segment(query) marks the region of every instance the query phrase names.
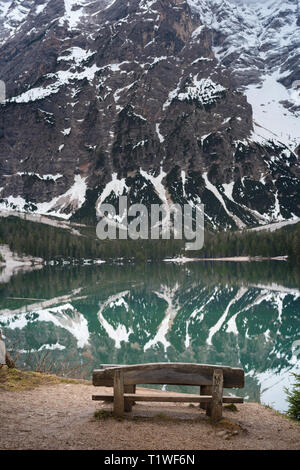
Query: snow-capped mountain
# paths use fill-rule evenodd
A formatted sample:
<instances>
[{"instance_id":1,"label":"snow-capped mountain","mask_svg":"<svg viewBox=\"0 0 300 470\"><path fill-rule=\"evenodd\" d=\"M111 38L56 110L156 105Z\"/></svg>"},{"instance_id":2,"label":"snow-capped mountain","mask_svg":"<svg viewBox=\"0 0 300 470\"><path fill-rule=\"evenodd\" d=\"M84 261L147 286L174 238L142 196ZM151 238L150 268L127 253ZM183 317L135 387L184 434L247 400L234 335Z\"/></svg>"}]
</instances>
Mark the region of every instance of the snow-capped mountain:
<instances>
[{"instance_id":1,"label":"snow-capped mountain","mask_svg":"<svg viewBox=\"0 0 300 470\"><path fill-rule=\"evenodd\" d=\"M299 79L300 75L300 0L273 0L264 2L254 1L249 4L241 2L234 7L230 1L209 1L191 0L193 11L199 14L203 23L210 26L212 33L212 42L215 55L224 66L231 69L237 82L246 95L253 108L254 116L254 126L256 134L269 138L274 134L284 143L293 147L299 145L300 135L299 119L300 115L300 93L296 90L300 85Z\"/></svg>"},{"instance_id":2,"label":"snow-capped mountain","mask_svg":"<svg viewBox=\"0 0 300 470\"><path fill-rule=\"evenodd\" d=\"M207 222L212 228L243 227L300 217L299 125L300 101L298 90L300 75L300 15L299 0L242 3L217 0L94 0L38 0L34 2L22 0L0 0L0 79L6 83L7 98L5 105L0 105L0 207L53 215L64 218L83 218L88 214L96 218L100 202L115 195L128 194L133 202L204 202Z\"/></svg>"}]
</instances>

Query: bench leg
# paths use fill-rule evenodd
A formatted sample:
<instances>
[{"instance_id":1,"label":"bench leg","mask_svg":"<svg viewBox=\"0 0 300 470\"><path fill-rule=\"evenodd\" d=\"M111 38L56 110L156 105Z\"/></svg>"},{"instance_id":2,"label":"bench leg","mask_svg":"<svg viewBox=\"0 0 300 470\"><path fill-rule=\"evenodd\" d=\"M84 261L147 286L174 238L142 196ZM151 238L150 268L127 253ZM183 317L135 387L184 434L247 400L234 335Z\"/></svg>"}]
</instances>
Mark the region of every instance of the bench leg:
<instances>
[{"instance_id":1,"label":"bench leg","mask_svg":"<svg viewBox=\"0 0 300 470\"><path fill-rule=\"evenodd\" d=\"M124 391L125 393L134 394L136 393L136 385L124 385ZM125 397L125 411L128 412L132 411L132 406L135 405L135 402L131 400L127 400Z\"/></svg>"},{"instance_id":2,"label":"bench leg","mask_svg":"<svg viewBox=\"0 0 300 470\"><path fill-rule=\"evenodd\" d=\"M223 394L223 371L218 369L217 368L214 372L213 379L212 391L211 410L211 418L212 422L216 422L220 420L222 417Z\"/></svg>"},{"instance_id":3,"label":"bench leg","mask_svg":"<svg viewBox=\"0 0 300 470\"><path fill-rule=\"evenodd\" d=\"M127 399L125 398L124 404L124 408L125 412L131 412L132 410L133 403L132 400Z\"/></svg>"},{"instance_id":4,"label":"bench leg","mask_svg":"<svg viewBox=\"0 0 300 470\"><path fill-rule=\"evenodd\" d=\"M212 386L204 385L202 386L200 386L200 396L203 395L211 395L212 393ZM211 405L209 404L211 403L200 403L199 407L204 410L209 411Z\"/></svg>"},{"instance_id":5,"label":"bench leg","mask_svg":"<svg viewBox=\"0 0 300 470\"><path fill-rule=\"evenodd\" d=\"M114 374L114 398L113 413L115 417L121 417L124 413L125 408L124 397L124 382L123 371L119 370L117 370Z\"/></svg>"}]
</instances>

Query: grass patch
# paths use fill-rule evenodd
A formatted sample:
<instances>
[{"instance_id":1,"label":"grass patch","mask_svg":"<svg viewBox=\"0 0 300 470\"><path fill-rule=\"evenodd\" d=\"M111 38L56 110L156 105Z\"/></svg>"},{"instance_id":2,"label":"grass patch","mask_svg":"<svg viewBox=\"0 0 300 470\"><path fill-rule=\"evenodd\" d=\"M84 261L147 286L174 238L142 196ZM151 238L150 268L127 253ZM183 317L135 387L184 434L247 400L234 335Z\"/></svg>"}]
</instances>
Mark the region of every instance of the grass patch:
<instances>
[{"instance_id":1,"label":"grass patch","mask_svg":"<svg viewBox=\"0 0 300 470\"><path fill-rule=\"evenodd\" d=\"M231 403L231 404L226 405L225 404L224 409L232 412L238 412L238 409L235 404Z\"/></svg>"},{"instance_id":2,"label":"grass patch","mask_svg":"<svg viewBox=\"0 0 300 470\"><path fill-rule=\"evenodd\" d=\"M245 431L240 425L226 418L222 418L219 422L215 424L216 427L224 429L232 433L237 432Z\"/></svg>"},{"instance_id":3,"label":"grass patch","mask_svg":"<svg viewBox=\"0 0 300 470\"><path fill-rule=\"evenodd\" d=\"M42 385L52 385L64 383L75 384L83 384L90 385L90 383L71 379L61 378L54 375L44 374L38 372L26 371L21 371L17 369L8 369L7 367L3 367L0 371L0 390L13 391L17 392L22 391L33 389Z\"/></svg>"},{"instance_id":4,"label":"grass patch","mask_svg":"<svg viewBox=\"0 0 300 470\"><path fill-rule=\"evenodd\" d=\"M112 412L105 410L98 410L94 412L94 418L97 420L105 420L109 418L112 418Z\"/></svg>"},{"instance_id":5,"label":"grass patch","mask_svg":"<svg viewBox=\"0 0 300 470\"><path fill-rule=\"evenodd\" d=\"M174 421L174 417L173 417L169 415L167 415L161 412L161 413L156 414L153 418L154 420L163 421Z\"/></svg>"},{"instance_id":6,"label":"grass patch","mask_svg":"<svg viewBox=\"0 0 300 470\"><path fill-rule=\"evenodd\" d=\"M161 412L151 416L128 416L124 417L126 420L136 422L163 422L161 421L168 422L182 422L182 419L168 415L162 412ZM193 421L189 419L185 421Z\"/></svg>"}]
</instances>

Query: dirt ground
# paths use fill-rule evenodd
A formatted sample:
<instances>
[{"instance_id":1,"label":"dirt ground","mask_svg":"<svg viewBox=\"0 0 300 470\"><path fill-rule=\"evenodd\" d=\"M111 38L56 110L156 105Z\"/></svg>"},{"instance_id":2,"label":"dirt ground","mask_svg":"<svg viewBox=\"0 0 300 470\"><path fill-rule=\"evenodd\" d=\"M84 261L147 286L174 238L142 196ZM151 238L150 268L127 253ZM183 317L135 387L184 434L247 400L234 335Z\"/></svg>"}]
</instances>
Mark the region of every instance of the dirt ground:
<instances>
[{"instance_id":1,"label":"dirt ground","mask_svg":"<svg viewBox=\"0 0 300 470\"><path fill-rule=\"evenodd\" d=\"M93 414L98 410L110 410L112 406L99 402L92 402L92 394L111 392L111 389L80 384L63 383L41 385L31 390L11 391L0 389L0 450L12 449L87 450L91 449L118 450L191 450L214 449L300 449L300 425L258 404L249 404L237 405L237 411L224 410L224 419L216 427L211 424L204 411L195 406L180 404L143 403L135 405L132 413L127 413L123 420L117 420L102 411L98 420ZM141 388L137 393L146 393ZM164 392L154 391L159 394Z\"/></svg>"}]
</instances>

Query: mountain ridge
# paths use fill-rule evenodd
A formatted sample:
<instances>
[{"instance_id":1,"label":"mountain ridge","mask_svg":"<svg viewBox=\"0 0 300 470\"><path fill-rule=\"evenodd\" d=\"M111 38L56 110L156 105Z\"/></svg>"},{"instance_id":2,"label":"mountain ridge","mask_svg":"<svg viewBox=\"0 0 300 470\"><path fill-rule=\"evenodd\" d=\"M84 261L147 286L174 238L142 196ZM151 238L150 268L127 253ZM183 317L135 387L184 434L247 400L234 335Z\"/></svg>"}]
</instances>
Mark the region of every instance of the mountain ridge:
<instances>
[{"instance_id":1,"label":"mountain ridge","mask_svg":"<svg viewBox=\"0 0 300 470\"><path fill-rule=\"evenodd\" d=\"M87 213L92 213L95 220L104 194L113 202L118 195L128 195L131 202L186 202L195 206L200 200L205 204L206 222L212 229L240 228L300 218L299 143L297 132L288 140L285 127L298 120L298 104L285 101L285 107L275 100L265 104L266 115L259 113L262 95L272 87L262 78L267 69L282 92L282 97L293 98L291 85L299 78L297 43L292 39L289 45L297 67L279 83L273 72L283 66L271 55L261 69L252 60L261 61L255 48L247 47L247 38L240 40L237 18L249 23L250 8L216 0L201 2L172 0L115 2L65 0L64 4L55 0L41 1L33 8L30 2L15 0L11 2L0 2L0 13L6 3L6 12L0 21L11 27L14 16L15 28L0 46L0 78L7 84L7 102L0 110L0 210L10 209L84 220ZM278 10L288 24L298 29L296 15L299 1L286 1L287 10ZM285 137L265 128L266 121L276 114L277 110ZM13 16L14 9L23 7L22 14ZM233 13L232 26L228 37L228 21ZM239 59L243 54L246 58L243 64ZM246 72L250 66L255 73Z\"/></svg>"}]
</instances>

